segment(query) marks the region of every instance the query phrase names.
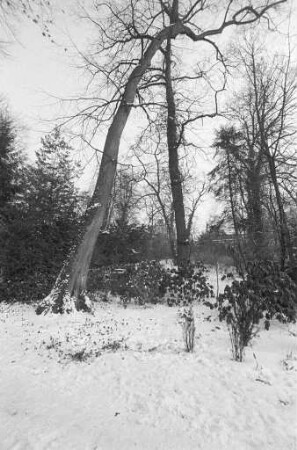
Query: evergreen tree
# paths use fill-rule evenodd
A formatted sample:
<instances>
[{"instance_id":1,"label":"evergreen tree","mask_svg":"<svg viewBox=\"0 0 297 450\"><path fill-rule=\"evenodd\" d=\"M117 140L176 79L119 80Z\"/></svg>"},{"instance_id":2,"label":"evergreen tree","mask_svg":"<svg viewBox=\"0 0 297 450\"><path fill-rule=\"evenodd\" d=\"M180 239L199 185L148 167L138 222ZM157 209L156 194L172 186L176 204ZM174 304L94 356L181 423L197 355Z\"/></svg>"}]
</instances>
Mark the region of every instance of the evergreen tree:
<instances>
[{"instance_id":1,"label":"evergreen tree","mask_svg":"<svg viewBox=\"0 0 297 450\"><path fill-rule=\"evenodd\" d=\"M0 283L4 280L5 276L7 258L9 250L8 242L10 234L10 230L11 222L15 214L17 195L20 191L21 179L21 159L20 152L17 150L15 126L6 106L0 105L0 116L0 244L1 248L0 255Z\"/></svg>"},{"instance_id":2,"label":"evergreen tree","mask_svg":"<svg viewBox=\"0 0 297 450\"><path fill-rule=\"evenodd\" d=\"M79 165L73 162L72 157L73 149L66 142L58 128L55 128L52 133L48 134L41 140L42 146L36 153L37 160L35 166L30 168L27 175L30 188L26 200L27 206L30 214L35 216L37 220L48 225L52 225L62 221L71 221L76 219L79 208L80 202L78 201L80 196L78 190L75 186L75 181L79 174Z\"/></svg>"},{"instance_id":3,"label":"evergreen tree","mask_svg":"<svg viewBox=\"0 0 297 450\"><path fill-rule=\"evenodd\" d=\"M18 179L18 167L20 163L20 158L16 149L16 134L13 120L10 116L6 108L3 108L0 112L0 212L3 212L12 201L17 191Z\"/></svg>"},{"instance_id":4,"label":"evergreen tree","mask_svg":"<svg viewBox=\"0 0 297 450\"><path fill-rule=\"evenodd\" d=\"M9 301L13 298L24 301L32 301L43 295L53 282L59 271L61 265L78 233L79 227L79 215L83 197L75 186L75 182L79 169L77 164L72 161L72 148L68 145L57 128L41 140L41 147L36 153L37 160L35 166L27 166L24 171L23 188L18 201L18 214L12 224L8 241L9 251L6 266L6 287L5 296Z\"/></svg>"}]
</instances>

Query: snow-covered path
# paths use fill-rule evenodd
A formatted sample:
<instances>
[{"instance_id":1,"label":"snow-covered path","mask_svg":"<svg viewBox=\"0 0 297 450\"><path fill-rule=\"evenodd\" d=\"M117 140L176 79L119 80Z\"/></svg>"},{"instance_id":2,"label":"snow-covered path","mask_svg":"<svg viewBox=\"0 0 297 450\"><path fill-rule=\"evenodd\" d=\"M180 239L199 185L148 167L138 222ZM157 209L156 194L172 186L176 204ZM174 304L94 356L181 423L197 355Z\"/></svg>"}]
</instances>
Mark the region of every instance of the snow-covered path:
<instances>
[{"instance_id":1,"label":"snow-covered path","mask_svg":"<svg viewBox=\"0 0 297 450\"><path fill-rule=\"evenodd\" d=\"M94 316L79 314L68 316L35 316L33 307L16 305L11 307L0 304L0 449L110 450L150 449L202 450L290 450L297 449L297 347L296 326L287 326L273 323L270 332L263 331L247 351L244 363L237 363L231 360L228 332L205 307L198 306L195 310L197 335L195 353L184 353L181 328L177 321L177 309L160 306L144 309L129 306L126 310L116 305L98 307Z\"/></svg>"}]
</instances>

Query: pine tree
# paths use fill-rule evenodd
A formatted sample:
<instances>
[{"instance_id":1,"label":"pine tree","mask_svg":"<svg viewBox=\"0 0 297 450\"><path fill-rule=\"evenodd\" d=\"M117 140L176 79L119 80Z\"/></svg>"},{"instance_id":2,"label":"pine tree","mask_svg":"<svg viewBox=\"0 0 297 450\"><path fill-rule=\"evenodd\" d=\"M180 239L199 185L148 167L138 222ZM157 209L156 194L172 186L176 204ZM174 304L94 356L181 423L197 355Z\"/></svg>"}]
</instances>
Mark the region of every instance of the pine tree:
<instances>
[{"instance_id":1,"label":"pine tree","mask_svg":"<svg viewBox=\"0 0 297 450\"><path fill-rule=\"evenodd\" d=\"M16 138L16 131L14 123L6 106L1 105L0 108L0 245L1 249L0 254L0 284L5 279L5 275L7 262L7 258L9 250L8 242L10 233L10 226L15 214L15 203L20 189L21 169L20 171L21 161L20 153L17 149Z\"/></svg>"},{"instance_id":2,"label":"pine tree","mask_svg":"<svg viewBox=\"0 0 297 450\"><path fill-rule=\"evenodd\" d=\"M6 294L8 300L13 297L22 300L31 301L41 297L53 282L59 271L61 265L78 233L80 209L83 197L75 186L75 181L79 171L78 165L72 161L73 149L68 145L57 128L41 140L41 147L36 153L36 164L32 166L26 166L24 170L23 189L19 195L18 208L18 214L12 225L9 241L9 255L7 263L7 278L10 288Z\"/></svg>"},{"instance_id":3,"label":"pine tree","mask_svg":"<svg viewBox=\"0 0 297 450\"><path fill-rule=\"evenodd\" d=\"M17 190L17 171L20 159L16 150L16 133L12 118L10 117L6 108L0 111L0 211L3 211L13 199Z\"/></svg>"},{"instance_id":4,"label":"pine tree","mask_svg":"<svg viewBox=\"0 0 297 450\"><path fill-rule=\"evenodd\" d=\"M72 157L73 150L65 141L58 128L55 128L52 133L48 134L41 140L42 146L36 153L37 160L36 165L29 170L30 185L30 194L27 199L31 213L43 214L42 220L50 224L62 219L70 220L76 216L78 211L78 201L79 194L78 190L75 186L75 181L79 174L79 165L73 162Z\"/></svg>"}]
</instances>

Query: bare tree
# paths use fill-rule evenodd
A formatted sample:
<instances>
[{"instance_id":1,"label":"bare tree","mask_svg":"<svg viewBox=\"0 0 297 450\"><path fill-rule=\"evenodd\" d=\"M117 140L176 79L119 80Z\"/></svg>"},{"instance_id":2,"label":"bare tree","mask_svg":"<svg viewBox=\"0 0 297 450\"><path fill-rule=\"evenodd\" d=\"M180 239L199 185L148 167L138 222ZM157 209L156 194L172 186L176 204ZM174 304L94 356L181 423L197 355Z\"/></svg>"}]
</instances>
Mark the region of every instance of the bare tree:
<instances>
[{"instance_id":1,"label":"bare tree","mask_svg":"<svg viewBox=\"0 0 297 450\"><path fill-rule=\"evenodd\" d=\"M145 80L144 76L163 45L168 38L175 39L179 37L183 43L186 38L194 44L201 43L211 46L220 56L218 45L214 39L223 33L225 29L234 26L247 26L268 17L270 10L286 2L285 0L226 1L218 7L217 2L204 0L171 1L166 3L161 0L149 1L144 0L112 1L97 4L102 20L89 17L98 28L98 52L103 62L99 65L93 61L86 61L95 74L104 75L111 93L107 102L96 99L96 103L84 109L80 115L87 117L93 116L94 120L111 120L106 137L98 178L92 199L89 206L81 239L60 274L48 300L50 305L54 304L53 310L63 312L65 296L73 298L77 308L84 308L87 276L94 247L106 213L115 175L121 137L131 111L135 106L137 95ZM107 14L102 13L102 8L107 8Z\"/></svg>"},{"instance_id":2,"label":"bare tree","mask_svg":"<svg viewBox=\"0 0 297 450\"><path fill-rule=\"evenodd\" d=\"M143 131L135 143L131 148L132 152L136 157L141 168L141 178L145 184L141 198L142 202L150 198L150 206L154 205L154 220L159 217L164 222L166 229L172 256L176 262L176 233L174 223L174 213L168 168L168 156L164 124L164 118L154 121L150 121L148 125Z\"/></svg>"},{"instance_id":3,"label":"bare tree","mask_svg":"<svg viewBox=\"0 0 297 450\"><path fill-rule=\"evenodd\" d=\"M174 183L178 183L179 194L182 201L182 212L179 208L179 203L174 208L174 193L172 187L172 180L170 179L175 173L170 166L171 150L168 145L167 134L168 134L167 123L168 118L164 114L160 114L154 121L149 123L148 127L143 131L135 143L131 148L132 152L137 158L138 162L142 168L142 172L141 176L146 186L142 194L142 198L148 198L154 199L158 207L154 210L161 215L166 227L173 259L176 264L180 265L187 261L189 257L188 251L185 259L182 258L182 254L178 252L178 244L179 234L177 231L177 221L175 218L176 214L181 214L184 225L183 233L184 239L188 241L186 245L190 248L190 238L195 214L205 192L205 182L198 181L193 174L195 168L189 167L193 161L189 156L186 149L178 143L174 151L176 152L174 159L173 169L178 171L178 180ZM182 150L177 155L177 149Z\"/></svg>"},{"instance_id":4,"label":"bare tree","mask_svg":"<svg viewBox=\"0 0 297 450\"><path fill-rule=\"evenodd\" d=\"M252 116L249 120L253 119L253 124L256 130L254 144L257 149L267 175L266 180L270 182L274 192L272 200L275 205L277 226L279 237L281 266L285 266L286 259L292 260L292 251L285 207L285 192L282 186L287 186L288 173L293 174L296 168L296 153L295 149L297 129L295 123L296 100L297 86L295 73L291 66L290 55L287 57L275 55L270 60L267 54L265 55L254 42L248 43L240 55L248 82L247 88L250 94L249 107L252 111Z\"/></svg>"},{"instance_id":5,"label":"bare tree","mask_svg":"<svg viewBox=\"0 0 297 450\"><path fill-rule=\"evenodd\" d=\"M287 259L292 260L292 254L286 209L292 199L292 194L288 196L288 190L294 186L294 174L296 174L296 127L294 123L294 116L296 109L296 80L290 66L290 57L282 57L275 55L271 58L261 45L253 39L246 39L243 46L237 48L236 61L243 76L243 88L233 96L229 106L229 117L234 125L220 130L215 146L225 152L212 174L213 180L219 180L217 194L222 194L222 187L227 180L227 173L229 173L228 184L234 186L227 196L230 202L235 232L241 224L241 229L247 231L250 246L254 257L261 259L267 255L267 240L264 232L270 232L274 224L279 237L280 256L282 267ZM272 219L267 227L267 211Z\"/></svg>"}]
</instances>

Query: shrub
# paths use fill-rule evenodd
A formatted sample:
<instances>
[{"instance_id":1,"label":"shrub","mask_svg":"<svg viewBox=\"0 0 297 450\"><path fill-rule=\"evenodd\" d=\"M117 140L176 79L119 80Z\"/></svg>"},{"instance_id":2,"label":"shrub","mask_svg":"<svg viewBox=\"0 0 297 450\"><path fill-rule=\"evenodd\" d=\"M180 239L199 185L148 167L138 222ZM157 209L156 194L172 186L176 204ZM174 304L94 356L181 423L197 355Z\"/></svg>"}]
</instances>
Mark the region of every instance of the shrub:
<instances>
[{"instance_id":1,"label":"shrub","mask_svg":"<svg viewBox=\"0 0 297 450\"><path fill-rule=\"evenodd\" d=\"M42 219L28 212L27 213L15 210L11 216L8 224L9 228L3 236L3 241L0 239L2 253L4 257L3 268L3 280L0 284L0 301L3 300L7 301L34 302L46 296L50 291L60 271L64 261L67 256L69 249L75 240L80 228L79 218L70 220L61 218L48 223L42 222Z\"/></svg>"},{"instance_id":2,"label":"shrub","mask_svg":"<svg viewBox=\"0 0 297 450\"><path fill-rule=\"evenodd\" d=\"M181 268L166 269L158 261L143 261L136 264L126 264L119 266L110 266L96 270L91 270L88 282L88 290L92 291L99 290L111 291L112 294L121 296L124 305L126 308L129 299L133 298L137 299L140 304L151 303L157 303L162 301L165 296L169 306L176 305L189 305L195 300L211 296L213 295L213 288L207 281L206 273L206 268L202 263L190 264Z\"/></svg>"},{"instance_id":3,"label":"shrub","mask_svg":"<svg viewBox=\"0 0 297 450\"><path fill-rule=\"evenodd\" d=\"M255 334L255 327L263 318L266 331L270 326L270 321L274 318L282 322L296 322L297 288L295 284L285 272L281 271L279 267L275 262L269 261L259 261L247 264L246 273L241 280L233 280L232 284L225 287L224 293L219 295L216 305L219 311L219 320L225 320L228 325L230 336L233 356L235 360L242 361L244 349L250 342Z\"/></svg>"},{"instance_id":4,"label":"shrub","mask_svg":"<svg viewBox=\"0 0 297 450\"><path fill-rule=\"evenodd\" d=\"M165 270L158 261L144 261L140 263L135 265L131 269L129 274L129 278L128 282L126 286L126 294L138 299L140 304L151 303L158 303L162 295L160 284L161 280L164 275Z\"/></svg>"},{"instance_id":5,"label":"shrub","mask_svg":"<svg viewBox=\"0 0 297 450\"><path fill-rule=\"evenodd\" d=\"M120 265L139 262L145 258L146 249L150 238L150 233L145 225L129 224L121 224L117 223L110 226L108 230L101 231L97 240L92 261L92 267L94 268L102 266L112 266L120 263Z\"/></svg>"},{"instance_id":6,"label":"shrub","mask_svg":"<svg viewBox=\"0 0 297 450\"><path fill-rule=\"evenodd\" d=\"M195 300L199 300L207 297L213 296L213 287L208 283L206 275L205 276L207 270L203 263L199 262L194 264L190 263L183 267L177 268L167 269L166 273L165 273L161 282L161 290L163 294L167 294L167 302L169 306L176 305L189 305Z\"/></svg>"},{"instance_id":7,"label":"shrub","mask_svg":"<svg viewBox=\"0 0 297 450\"><path fill-rule=\"evenodd\" d=\"M130 298L136 298L140 304L151 303L155 303L159 302L162 295L161 286L161 282L166 272L159 262L155 261L143 261L135 264L124 264L120 266L110 266L95 270L90 271L90 276L88 282L88 289L91 291L98 290L110 291L112 294L121 296L125 308Z\"/></svg>"},{"instance_id":8,"label":"shrub","mask_svg":"<svg viewBox=\"0 0 297 450\"><path fill-rule=\"evenodd\" d=\"M0 283L0 301L11 302L34 303L47 295L50 291L55 280L56 273L48 272L38 272L25 274L25 276L13 277L7 279L2 283Z\"/></svg>"}]
</instances>

